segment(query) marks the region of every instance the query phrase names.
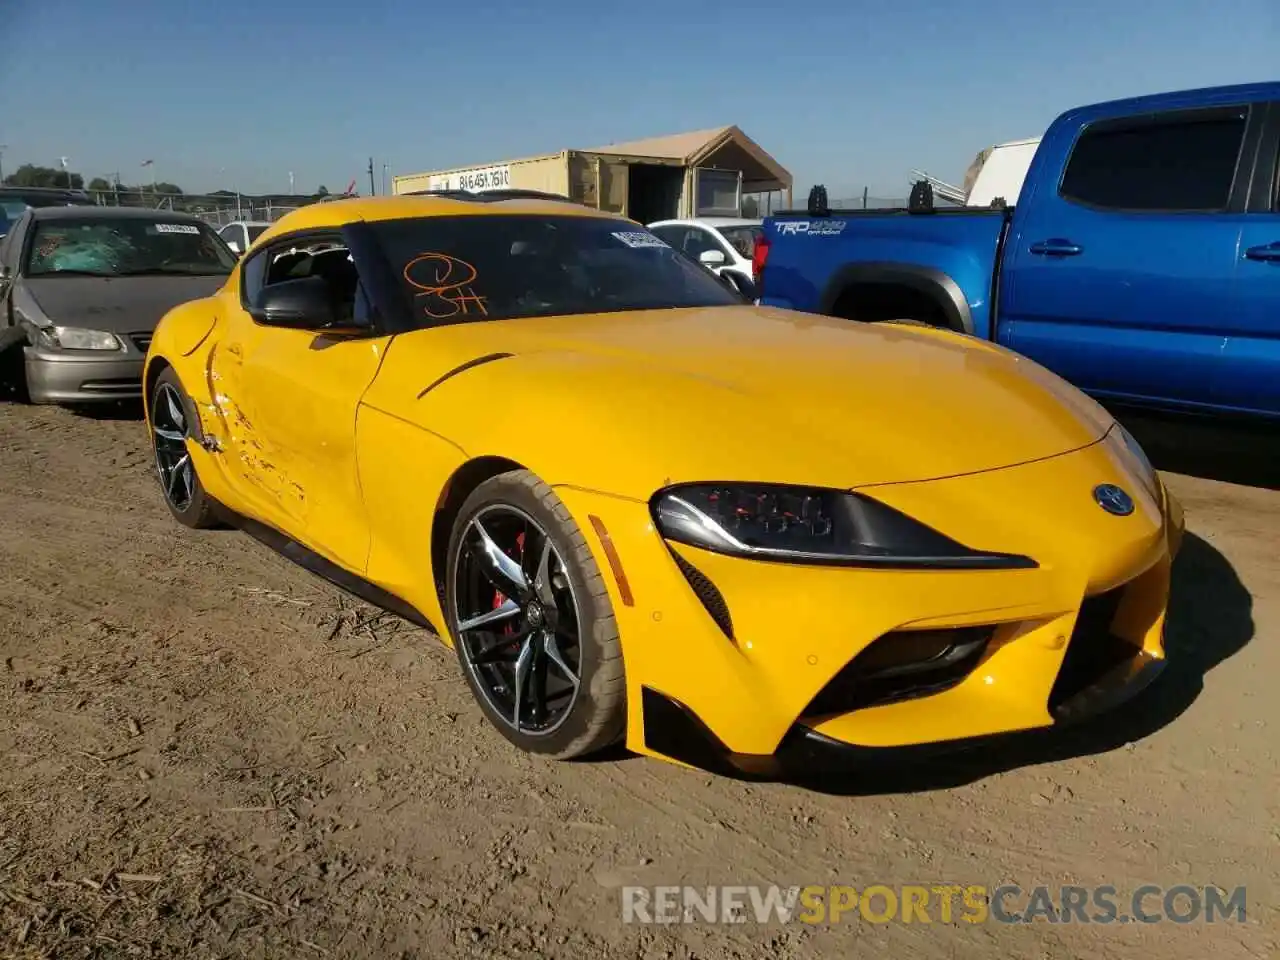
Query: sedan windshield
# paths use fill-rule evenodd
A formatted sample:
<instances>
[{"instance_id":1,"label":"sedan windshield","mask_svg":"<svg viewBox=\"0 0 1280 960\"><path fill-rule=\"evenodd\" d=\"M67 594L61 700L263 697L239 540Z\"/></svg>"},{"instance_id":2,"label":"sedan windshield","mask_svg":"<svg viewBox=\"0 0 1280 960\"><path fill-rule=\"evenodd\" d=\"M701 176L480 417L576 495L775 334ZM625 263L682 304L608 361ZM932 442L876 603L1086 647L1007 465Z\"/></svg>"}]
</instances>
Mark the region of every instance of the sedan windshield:
<instances>
[{"instance_id":1,"label":"sedan windshield","mask_svg":"<svg viewBox=\"0 0 1280 960\"><path fill-rule=\"evenodd\" d=\"M36 221L28 250L25 274L32 277L62 273L114 277L158 274L193 275L227 275L235 265L236 259L204 224L159 219L93 216L82 218L61 218Z\"/></svg>"},{"instance_id":2,"label":"sedan windshield","mask_svg":"<svg viewBox=\"0 0 1280 960\"><path fill-rule=\"evenodd\" d=\"M739 305L743 302L708 270L679 253L639 224L592 216L476 215L392 220L373 224L414 306L414 315L423 326L475 321L619 311Z\"/></svg>"}]
</instances>

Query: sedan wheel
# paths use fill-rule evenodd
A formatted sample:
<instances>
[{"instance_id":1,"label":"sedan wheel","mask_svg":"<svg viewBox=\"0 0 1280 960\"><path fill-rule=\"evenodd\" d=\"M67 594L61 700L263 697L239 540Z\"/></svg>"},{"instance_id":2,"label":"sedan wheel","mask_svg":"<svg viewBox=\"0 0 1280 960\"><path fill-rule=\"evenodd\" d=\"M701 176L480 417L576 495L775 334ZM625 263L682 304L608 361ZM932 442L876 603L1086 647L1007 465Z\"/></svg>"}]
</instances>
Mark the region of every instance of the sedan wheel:
<instances>
[{"instance_id":1,"label":"sedan wheel","mask_svg":"<svg viewBox=\"0 0 1280 960\"><path fill-rule=\"evenodd\" d=\"M446 601L455 648L468 683L486 715L509 740L526 750L564 757L577 756L613 743L621 733L625 710L621 655L611 605L585 539L552 490L524 470L491 479L468 498L451 535Z\"/></svg>"}]
</instances>

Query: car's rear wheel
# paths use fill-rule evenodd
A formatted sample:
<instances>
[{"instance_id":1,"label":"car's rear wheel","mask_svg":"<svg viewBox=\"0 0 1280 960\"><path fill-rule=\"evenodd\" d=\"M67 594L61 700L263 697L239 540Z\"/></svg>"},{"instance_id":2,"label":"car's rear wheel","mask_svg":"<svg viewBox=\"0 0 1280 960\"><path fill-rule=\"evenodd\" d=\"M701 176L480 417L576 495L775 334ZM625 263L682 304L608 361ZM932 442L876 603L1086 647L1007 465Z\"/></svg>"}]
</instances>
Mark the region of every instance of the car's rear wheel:
<instances>
[{"instance_id":1,"label":"car's rear wheel","mask_svg":"<svg viewBox=\"0 0 1280 960\"><path fill-rule=\"evenodd\" d=\"M149 406L149 424L157 472L168 508L178 522L195 529L207 529L221 525L218 503L206 493L197 473L188 448L188 439L197 435L192 432L197 422L194 407L172 368L165 370L157 377Z\"/></svg>"},{"instance_id":2,"label":"car's rear wheel","mask_svg":"<svg viewBox=\"0 0 1280 960\"><path fill-rule=\"evenodd\" d=\"M562 759L584 756L615 743L624 733L626 713L624 671L617 626L603 578L579 527L551 488L526 470L502 474L481 484L465 501L451 531L446 574L445 611L464 676L486 716L507 739L522 749Z\"/></svg>"}]
</instances>

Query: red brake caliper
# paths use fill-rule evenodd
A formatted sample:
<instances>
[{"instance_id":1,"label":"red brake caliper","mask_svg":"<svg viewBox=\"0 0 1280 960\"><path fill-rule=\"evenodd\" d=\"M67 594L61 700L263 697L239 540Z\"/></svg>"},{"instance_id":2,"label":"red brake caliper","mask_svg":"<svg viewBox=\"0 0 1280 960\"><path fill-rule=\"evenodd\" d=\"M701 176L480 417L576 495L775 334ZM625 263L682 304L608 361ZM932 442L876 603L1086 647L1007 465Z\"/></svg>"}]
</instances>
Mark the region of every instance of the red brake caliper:
<instances>
[{"instance_id":1,"label":"red brake caliper","mask_svg":"<svg viewBox=\"0 0 1280 960\"><path fill-rule=\"evenodd\" d=\"M517 536L516 543L518 554L517 560L523 565L524 553L525 534L522 532ZM508 599L499 591L495 590L495 594L493 602L493 609L498 609ZM515 630L514 626L508 622L503 629L504 635L510 636L514 634Z\"/></svg>"}]
</instances>

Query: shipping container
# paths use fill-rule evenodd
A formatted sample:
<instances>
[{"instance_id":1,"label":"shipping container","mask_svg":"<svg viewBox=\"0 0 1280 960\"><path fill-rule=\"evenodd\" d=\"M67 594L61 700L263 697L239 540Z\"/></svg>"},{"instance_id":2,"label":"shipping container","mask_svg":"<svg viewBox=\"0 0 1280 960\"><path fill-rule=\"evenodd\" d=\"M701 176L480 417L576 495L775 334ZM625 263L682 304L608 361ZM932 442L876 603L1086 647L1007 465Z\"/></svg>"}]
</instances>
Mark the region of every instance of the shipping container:
<instances>
[{"instance_id":1,"label":"shipping container","mask_svg":"<svg viewBox=\"0 0 1280 960\"><path fill-rule=\"evenodd\" d=\"M592 207L620 213L642 223L692 216L738 216L744 192L791 191L791 175L736 127L725 127L586 150L573 150L493 164L394 177L393 193L402 194L430 190L464 190L527 189L561 195Z\"/></svg>"}]
</instances>

